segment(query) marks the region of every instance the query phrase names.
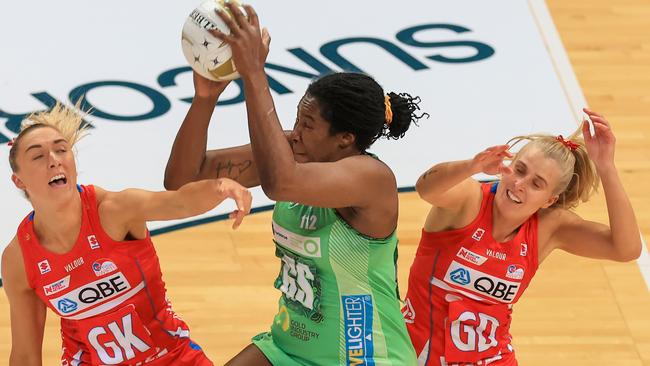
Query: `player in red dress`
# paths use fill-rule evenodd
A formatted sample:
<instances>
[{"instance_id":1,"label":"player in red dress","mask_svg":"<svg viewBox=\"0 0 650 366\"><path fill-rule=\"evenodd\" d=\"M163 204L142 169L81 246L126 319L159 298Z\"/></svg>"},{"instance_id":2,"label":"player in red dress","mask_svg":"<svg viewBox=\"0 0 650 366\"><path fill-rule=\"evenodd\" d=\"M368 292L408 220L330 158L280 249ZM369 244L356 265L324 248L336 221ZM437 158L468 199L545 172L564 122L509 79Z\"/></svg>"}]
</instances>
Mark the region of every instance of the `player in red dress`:
<instances>
[{"instance_id":1,"label":"player in red dress","mask_svg":"<svg viewBox=\"0 0 650 366\"><path fill-rule=\"evenodd\" d=\"M632 207L621 183L614 162L614 136L608 123L600 114L584 109L594 123L595 135L590 135L588 122L583 122L582 129L567 140L560 136L536 135L516 138L510 141L530 140L514 157L510 165L504 166L503 159L512 157L508 145L490 147L470 160L442 163L434 166L421 176L417 183L417 190L422 198L433 205L426 220L421 239L409 277L409 286L403 313L420 365L493 365L517 365L509 329L513 304L520 298L542 261L555 249L561 249L576 255L620 261L630 261L640 256L641 246L639 231ZM569 209L586 200L598 184L599 176L605 193L610 226L584 220ZM481 172L492 175L501 173L500 182L482 184L472 179L472 175Z\"/></svg>"},{"instance_id":2,"label":"player in red dress","mask_svg":"<svg viewBox=\"0 0 650 366\"><path fill-rule=\"evenodd\" d=\"M42 343L47 306L60 317L63 350L62 365L156 365L205 366L213 364L198 346L191 341L188 326L172 309L167 298L158 258L146 226L146 221L184 218L206 212L227 198L235 199L238 209L233 214L236 227L250 210L251 195L244 187L229 179L205 180L183 186L178 191L158 192L130 189L119 192L110 192L95 186L78 186L74 156L71 149L83 132L79 128L82 117L66 107L56 106L52 111L31 116L11 147L10 162L13 171L12 180L24 192L34 209L20 224L17 234L2 255L2 277L10 305L12 338L12 347L9 362L11 366L42 365Z\"/></svg>"}]
</instances>

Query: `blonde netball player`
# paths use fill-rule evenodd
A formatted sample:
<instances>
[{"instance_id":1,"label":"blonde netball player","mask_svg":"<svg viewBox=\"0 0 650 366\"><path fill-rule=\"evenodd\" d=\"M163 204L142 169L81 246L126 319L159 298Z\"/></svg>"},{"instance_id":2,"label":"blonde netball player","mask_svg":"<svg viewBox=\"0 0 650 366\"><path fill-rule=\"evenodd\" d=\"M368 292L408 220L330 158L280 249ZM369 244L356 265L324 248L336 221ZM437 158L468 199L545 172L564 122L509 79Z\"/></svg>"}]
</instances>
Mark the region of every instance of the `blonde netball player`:
<instances>
[{"instance_id":1,"label":"blonde netball player","mask_svg":"<svg viewBox=\"0 0 650 366\"><path fill-rule=\"evenodd\" d=\"M406 305L403 310L420 365L517 365L509 331L513 304L519 299L535 274L539 264L554 250L559 249L579 256L620 261L630 261L640 256L641 244L637 221L614 164L615 137L607 120L597 113L584 109L593 122L595 134L591 136L587 122L567 140L561 136L535 135L514 138L511 142L529 141L514 157L510 165L504 166L503 159L511 157L508 145L491 147L469 160L437 164L419 178L416 189L422 198L432 204L410 274ZM601 177L609 218L609 226L585 220L569 209L588 199ZM481 172L492 175L501 174L499 182L481 184L470 177Z\"/></svg>"},{"instance_id":2,"label":"blonde netball player","mask_svg":"<svg viewBox=\"0 0 650 366\"><path fill-rule=\"evenodd\" d=\"M235 19L224 17L232 32L230 36L218 35L232 46L235 64L244 81L251 145L205 152L207 129L214 106L223 85L210 83L195 74L196 96L175 141L166 176L168 186L174 188L186 182L207 177L230 176L249 186L260 184L268 196L276 201L272 224L277 256L281 264L275 286L281 293L277 315L271 324L271 331L261 334L227 365L346 365L350 364L415 365L415 357L399 308L395 268L397 238L395 234L398 212L398 201L395 177L389 167L366 151L378 137L401 138L415 119L418 100L405 94L385 93L373 79L365 75L350 73L331 74L314 81L300 101L294 128L288 137L282 132L263 68L268 46L261 36L257 17L252 7L247 7L248 21L234 5L229 7Z\"/></svg>"},{"instance_id":3,"label":"blonde netball player","mask_svg":"<svg viewBox=\"0 0 650 366\"><path fill-rule=\"evenodd\" d=\"M229 179L206 180L186 185L173 192L152 192L134 189L111 193L94 185L78 186L76 166L72 148L83 133L79 128L82 116L69 109L57 105L53 110L32 116L13 143L9 156L13 182L27 197L34 209L20 224L17 234L4 251L2 258L2 277L10 305L12 342L9 364L13 366L40 366L46 307L60 317L63 352L61 361L63 366L92 365L213 365L200 348L190 340L188 327L173 310L165 295L165 288L158 259L146 225L146 221L185 218L207 211L229 197L237 202L235 227L250 210L251 195L243 186Z\"/></svg>"}]
</instances>

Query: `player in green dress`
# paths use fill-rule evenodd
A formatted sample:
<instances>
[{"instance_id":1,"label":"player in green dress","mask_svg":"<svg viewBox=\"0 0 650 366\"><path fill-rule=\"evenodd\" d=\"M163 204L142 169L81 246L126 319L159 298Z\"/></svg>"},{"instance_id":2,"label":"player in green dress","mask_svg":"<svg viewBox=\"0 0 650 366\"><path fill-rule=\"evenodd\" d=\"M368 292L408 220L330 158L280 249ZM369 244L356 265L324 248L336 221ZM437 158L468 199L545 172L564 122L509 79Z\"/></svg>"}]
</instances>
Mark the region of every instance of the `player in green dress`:
<instances>
[{"instance_id":1,"label":"player in green dress","mask_svg":"<svg viewBox=\"0 0 650 366\"><path fill-rule=\"evenodd\" d=\"M281 293L278 312L271 325L271 331L254 336L251 344L226 365L416 365L416 360L400 309L396 278L398 198L395 178L389 167L366 150L379 137L401 138L417 117L419 99L404 94L386 93L370 76L352 73L338 73L325 76L313 82L300 101L293 132L283 132L276 113L264 70L269 41L268 34L260 32L257 16L251 7L246 7L249 19L244 18L238 8L230 6L234 19L224 18L232 30L231 35L215 34L231 45L234 59L244 83L251 145L206 151L207 130L215 103L227 84L209 81L194 74L195 96L191 107L176 137L165 175L165 187L174 189L187 182L212 177L229 177L248 187L260 185L268 196L276 201L272 225L276 254L282 264L274 285Z\"/></svg>"}]
</instances>

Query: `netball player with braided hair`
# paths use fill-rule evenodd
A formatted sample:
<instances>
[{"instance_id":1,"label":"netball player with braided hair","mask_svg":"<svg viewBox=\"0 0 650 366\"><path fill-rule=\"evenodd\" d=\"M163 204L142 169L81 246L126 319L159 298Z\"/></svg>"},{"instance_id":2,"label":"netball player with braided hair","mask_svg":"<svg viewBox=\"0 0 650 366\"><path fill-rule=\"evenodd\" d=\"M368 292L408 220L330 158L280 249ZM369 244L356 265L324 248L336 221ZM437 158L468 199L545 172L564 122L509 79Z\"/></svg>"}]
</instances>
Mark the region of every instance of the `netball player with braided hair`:
<instances>
[{"instance_id":1,"label":"netball player with braided hair","mask_svg":"<svg viewBox=\"0 0 650 366\"><path fill-rule=\"evenodd\" d=\"M61 318L62 365L168 365L205 366L213 364L196 344L191 342L187 325L173 311L165 295L165 288L158 259L146 226L146 221L179 219L206 212L228 198L236 200L238 210L233 215L237 226L250 209L251 195L241 184L225 178L190 183L173 192L152 192L134 189L112 193L96 186L78 186L76 166L72 148L86 130L80 128L82 117L73 110L57 105L50 111L30 116L11 147L9 157L14 185L25 193L34 210L21 222L17 234L2 254L2 277L10 306L12 344L9 366L40 366L42 362L42 344L47 306Z\"/></svg>"},{"instance_id":2,"label":"netball player with braided hair","mask_svg":"<svg viewBox=\"0 0 650 366\"><path fill-rule=\"evenodd\" d=\"M416 187L421 198L432 204L422 232L422 236L410 274L406 304L403 310L408 329L421 365L517 365L509 331L512 307L529 284L539 265L553 250L560 249L579 256L618 261L631 261L639 256L642 247L636 218L614 163L615 138L607 119L585 108L596 133L590 134L588 121L567 140L561 136L535 135L514 138L506 145L490 147L469 160L437 164L420 177ZM582 219L570 209L587 200L601 179L609 216L609 226ZM499 182L482 184L472 179L472 175L482 172L491 175L501 174ZM502 162L511 156L509 150L512 146L527 141L506 167Z\"/></svg>"},{"instance_id":3,"label":"netball player with braided hair","mask_svg":"<svg viewBox=\"0 0 650 366\"><path fill-rule=\"evenodd\" d=\"M264 61L268 52L268 33L261 35L257 16L251 7L246 7L248 21L237 7L230 5L233 18L222 15L232 32L230 36L215 33L232 47L235 63L243 79L251 145L205 152L207 129L215 103L225 84L212 83L195 75L195 98L175 141L166 174L167 188L174 188L189 181L226 175L250 187L260 184L267 195L276 201L272 223L276 254L281 264L275 286L281 293L277 314L268 333L263 333L226 365L335 365L352 364L415 365L415 355L402 318L398 299L395 262L396 258L398 203L396 180L389 167L366 150L380 137L401 138L416 118L417 100L405 94L386 93L370 76L352 73L338 73L322 77L311 84L300 101L293 131L286 136L278 120L264 70ZM243 171L222 167L249 167Z\"/></svg>"}]
</instances>

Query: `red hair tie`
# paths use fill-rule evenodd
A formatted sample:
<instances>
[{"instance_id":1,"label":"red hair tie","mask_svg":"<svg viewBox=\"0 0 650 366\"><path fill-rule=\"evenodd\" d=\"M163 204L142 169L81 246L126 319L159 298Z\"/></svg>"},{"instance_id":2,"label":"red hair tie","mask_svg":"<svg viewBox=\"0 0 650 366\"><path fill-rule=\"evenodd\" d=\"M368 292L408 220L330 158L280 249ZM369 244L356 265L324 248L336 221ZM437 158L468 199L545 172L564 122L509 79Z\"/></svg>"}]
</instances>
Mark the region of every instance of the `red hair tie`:
<instances>
[{"instance_id":1,"label":"red hair tie","mask_svg":"<svg viewBox=\"0 0 650 366\"><path fill-rule=\"evenodd\" d=\"M565 146L572 151L574 151L578 149L580 145L570 140L571 139L565 140L562 135L558 135L556 138L556 140L560 142Z\"/></svg>"},{"instance_id":2,"label":"red hair tie","mask_svg":"<svg viewBox=\"0 0 650 366\"><path fill-rule=\"evenodd\" d=\"M13 138L12 140L7 143L9 147L11 147L15 144L16 138Z\"/></svg>"}]
</instances>

